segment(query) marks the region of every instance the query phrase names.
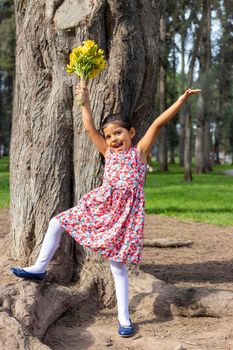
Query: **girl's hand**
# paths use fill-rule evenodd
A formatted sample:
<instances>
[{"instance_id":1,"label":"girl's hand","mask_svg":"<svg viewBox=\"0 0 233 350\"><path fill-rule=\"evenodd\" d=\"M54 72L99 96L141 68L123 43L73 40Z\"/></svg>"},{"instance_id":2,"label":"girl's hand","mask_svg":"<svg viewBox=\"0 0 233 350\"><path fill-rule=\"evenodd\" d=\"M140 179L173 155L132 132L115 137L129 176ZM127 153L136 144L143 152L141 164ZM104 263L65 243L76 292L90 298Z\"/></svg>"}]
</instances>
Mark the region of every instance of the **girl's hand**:
<instances>
[{"instance_id":1,"label":"girl's hand","mask_svg":"<svg viewBox=\"0 0 233 350\"><path fill-rule=\"evenodd\" d=\"M200 93L201 91L201 89L194 89L196 90L191 89L187 89L178 99L178 101L184 102L189 96Z\"/></svg>"},{"instance_id":2,"label":"girl's hand","mask_svg":"<svg viewBox=\"0 0 233 350\"><path fill-rule=\"evenodd\" d=\"M83 102L82 105L83 105L87 102L89 102L89 93L85 82L81 82L77 84L76 87L75 91L75 95L78 101L82 101Z\"/></svg>"}]
</instances>

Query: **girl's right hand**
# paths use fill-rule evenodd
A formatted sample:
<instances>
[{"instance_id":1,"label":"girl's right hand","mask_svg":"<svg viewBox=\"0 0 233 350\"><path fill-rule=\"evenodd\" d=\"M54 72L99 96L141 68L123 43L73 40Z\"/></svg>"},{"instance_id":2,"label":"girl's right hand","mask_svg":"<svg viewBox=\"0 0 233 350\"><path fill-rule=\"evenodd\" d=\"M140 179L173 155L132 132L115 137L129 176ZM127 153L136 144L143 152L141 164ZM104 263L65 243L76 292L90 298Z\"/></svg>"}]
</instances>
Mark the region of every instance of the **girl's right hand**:
<instances>
[{"instance_id":1,"label":"girl's right hand","mask_svg":"<svg viewBox=\"0 0 233 350\"><path fill-rule=\"evenodd\" d=\"M76 96L78 100L83 101L84 105L87 102L89 102L89 93L85 82L81 82L77 84L75 90L75 96Z\"/></svg>"}]
</instances>

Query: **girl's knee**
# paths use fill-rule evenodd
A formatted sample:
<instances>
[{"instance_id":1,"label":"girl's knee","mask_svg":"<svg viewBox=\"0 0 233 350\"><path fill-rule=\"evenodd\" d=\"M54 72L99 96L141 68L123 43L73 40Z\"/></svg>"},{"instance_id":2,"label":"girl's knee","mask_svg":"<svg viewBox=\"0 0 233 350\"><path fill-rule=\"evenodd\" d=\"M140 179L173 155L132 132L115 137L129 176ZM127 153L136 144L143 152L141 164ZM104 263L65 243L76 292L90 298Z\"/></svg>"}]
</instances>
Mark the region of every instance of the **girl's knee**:
<instances>
[{"instance_id":1,"label":"girl's knee","mask_svg":"<svg viewBox=\"0 0 233 350\"><path fill-rule=\"evenodd\" d=\"M54 232L56 234L60 234L64 232L65 230L65 229L61 224L59 220L55 217L54 217L50 220L48 229L52 232Z\"/></svg>"},{"instance_id":2,"label":"girl's knee","mask_svg":"<svg viewBox=\"0 0 233 350\"><path fill-rule=\"evenodd\" d=\"M54 217L50 220L49 225L51 226L62 227L59 221L56 217Z\"/></svg>"},{"instance_id":3,"label":"girl's knee","mask_svg":"<svg viewBox=\"0 0 233 350\"><path fill-rule=\"evenodd\" d=\"M50 219L49 223L53 225L59 224L59 221L56 217L55 215L52 219Z\"/></svg>"}]
</instances>

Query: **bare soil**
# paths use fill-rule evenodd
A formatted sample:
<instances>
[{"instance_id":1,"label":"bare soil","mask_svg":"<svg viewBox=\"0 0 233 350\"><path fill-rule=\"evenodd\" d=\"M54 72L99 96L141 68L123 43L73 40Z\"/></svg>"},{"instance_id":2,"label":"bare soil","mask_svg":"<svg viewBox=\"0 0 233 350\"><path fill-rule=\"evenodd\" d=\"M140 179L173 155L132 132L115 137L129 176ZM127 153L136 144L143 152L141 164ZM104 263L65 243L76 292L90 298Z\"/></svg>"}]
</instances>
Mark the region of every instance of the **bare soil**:
<instances>
[{"instance_id":1,"label":"bare soil","mask_svg":"<svg viewBox=\"0 0 233 350\"><path fill-rule=\"evenodd\" d=\"M166 319L161 319L156 313L156 304L153 309L154 314L153 318L131 313L131 317L135 325L136 331L132 338L121 338L117 332L117 312L116 307L112 309L100 309L91 303L78 310L70 310L60 317L55 324L49 327L43 342L52 349L57 350L95 349L102 350L109 348L116 350L128 349L147 350L200 349L233 350L233 316L220 318L208 317L175 317L168 311ZM145 238L160 238L164 237L184 239L193 241L193 245L189 247L177 248L163 248L145 247L141 266L141 270L153 275L166 282L181 287L202 287L233 291L233 227L224 228L211 225L180 221L176 219L154 215L146 215ZM7 251L0 257L1 275L1 284L15 282L15 277L8 272L11 265L16 263L7 258ZM0 209L0 240L10 231L9 209Z\"/></svg>"}]
</instances>

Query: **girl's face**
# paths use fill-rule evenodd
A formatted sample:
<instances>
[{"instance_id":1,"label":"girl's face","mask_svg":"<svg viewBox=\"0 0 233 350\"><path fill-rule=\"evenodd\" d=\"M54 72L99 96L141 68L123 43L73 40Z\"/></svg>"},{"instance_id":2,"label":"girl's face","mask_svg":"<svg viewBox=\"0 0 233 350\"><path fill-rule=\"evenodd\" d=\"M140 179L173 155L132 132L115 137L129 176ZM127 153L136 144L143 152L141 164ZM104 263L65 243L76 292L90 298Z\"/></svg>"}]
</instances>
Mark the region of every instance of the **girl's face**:
<instances>
[{"instance_id":1,"label":"girl's face","mask_svg":"<svg viewBox=\"0 0 233 350\"><path fill-rule=\"evenodd\" d=\"M136 129L132 128L129 130L121 126L120 127L118 123L109 123L103 130L104 136L106 141L109 148L115 152L124 151L130 148L132 144L132 140L135 135L135 130Z\"/></svg>"}]
</instances>

